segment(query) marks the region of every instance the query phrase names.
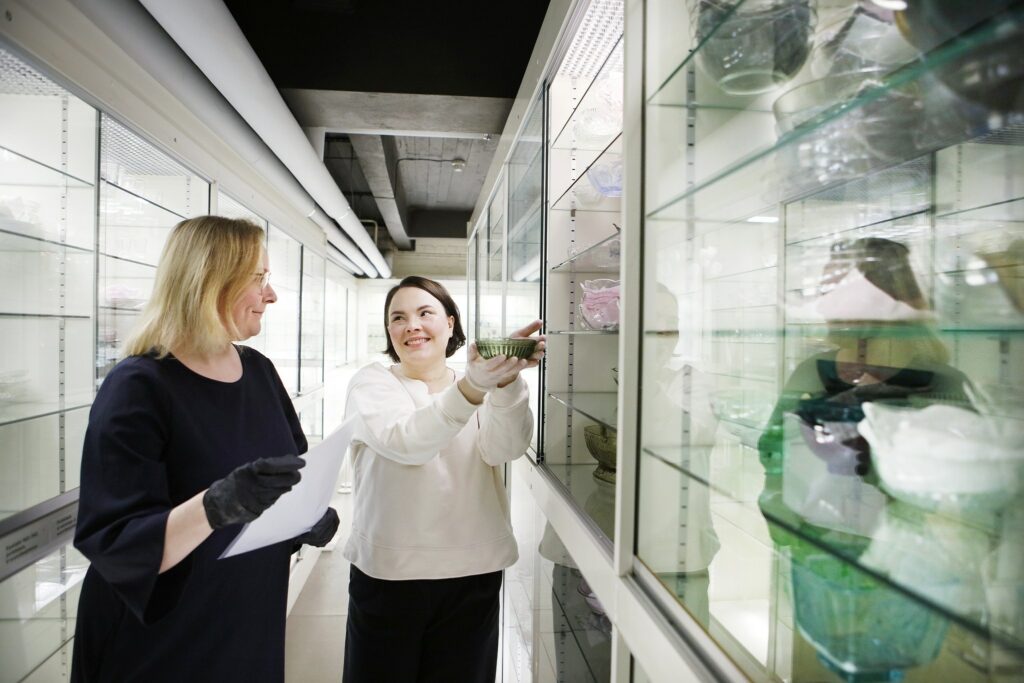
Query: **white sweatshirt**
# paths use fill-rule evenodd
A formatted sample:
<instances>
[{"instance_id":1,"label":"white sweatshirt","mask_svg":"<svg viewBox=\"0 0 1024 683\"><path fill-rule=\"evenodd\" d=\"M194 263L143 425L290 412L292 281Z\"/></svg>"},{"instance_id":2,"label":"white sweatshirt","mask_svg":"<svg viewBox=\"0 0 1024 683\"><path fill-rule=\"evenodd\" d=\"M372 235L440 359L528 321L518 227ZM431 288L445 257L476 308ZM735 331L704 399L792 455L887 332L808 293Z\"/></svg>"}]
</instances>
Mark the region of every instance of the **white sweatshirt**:
<instances>
[{"instance_id":1,"label":"white sweatshirt","mask_svg":"<svg viewBox=\"0 0 1024 683\"><path fill-rule=\"evenodd\" d=\"M429 395L426 383L404 377L396 365L389 369L375 362L361 369L350 381L345 417L359 416L351 449L353 468L353 527L343 556L367 575L389 580L454 578L485 573L510 567L519 557L509 518L508 500L498 466L524 455L532 437L534 424L526 382L521 377L508 386L489 393L480 407L468 402L455 383L439 393Z\"/></svg>"}]
</instances>

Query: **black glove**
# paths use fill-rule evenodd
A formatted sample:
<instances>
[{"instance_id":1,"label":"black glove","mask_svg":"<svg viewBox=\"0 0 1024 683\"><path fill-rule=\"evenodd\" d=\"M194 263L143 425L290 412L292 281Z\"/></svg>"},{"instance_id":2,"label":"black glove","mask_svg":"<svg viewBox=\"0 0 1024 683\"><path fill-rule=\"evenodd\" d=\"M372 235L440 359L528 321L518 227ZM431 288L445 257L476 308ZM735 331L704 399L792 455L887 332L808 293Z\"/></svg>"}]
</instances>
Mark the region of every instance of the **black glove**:
<instances>
[{"instance_id":1,"label":"black glove","mask_svg":"<svg viewBox=\"0 0 1024 683\"><path fill-rule=\"evenodd\" d=\"M229 525L249 522L255 519L281 496L301 480L299 470L307 463L297 455L289 455L270 458L262 458L238 467L225 477L214 482L203 496L203 503L209 523L213 529L219 529Z\"/></svg>"},{"instance_id":2,"label":"black glove","mask_svg":"<svg viewBox=\"0 0 1024 683\"><path fill-rule=\"evenodd\" d=\"M340 524L340 520L338 514L334 508L328 508L327 510L317 523L308 531L296 537L293 542L293 552L299 549L303 543L317 547L323 547L332 540L337 531Z\"/></svg>"}]
</instances>

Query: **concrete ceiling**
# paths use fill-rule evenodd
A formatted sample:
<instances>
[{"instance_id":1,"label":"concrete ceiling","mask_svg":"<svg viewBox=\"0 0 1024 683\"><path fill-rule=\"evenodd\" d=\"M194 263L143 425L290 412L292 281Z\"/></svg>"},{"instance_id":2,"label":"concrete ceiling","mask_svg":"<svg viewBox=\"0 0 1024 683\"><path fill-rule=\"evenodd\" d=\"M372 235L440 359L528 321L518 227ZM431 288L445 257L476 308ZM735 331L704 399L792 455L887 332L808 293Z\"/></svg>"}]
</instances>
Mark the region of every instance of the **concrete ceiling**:
<instances>
[{"instance_id":1,"label":"concrete ceiling","mask_svg":"<svg viewBox=\"0 0 1024 683\"><path fill-rule=\"evenodd\" d=\"M548 0L521 0L515 4L457 0L430 2L403 0L225 0L228 7L300 123L322 147L326 165L361 220L377 222L392 244L380 243L383 249L415 250L415 239L465 238L468 221L478 197L547 8ZM415 271L411 253L402 262Z\"/></svg>"}]
</instances>

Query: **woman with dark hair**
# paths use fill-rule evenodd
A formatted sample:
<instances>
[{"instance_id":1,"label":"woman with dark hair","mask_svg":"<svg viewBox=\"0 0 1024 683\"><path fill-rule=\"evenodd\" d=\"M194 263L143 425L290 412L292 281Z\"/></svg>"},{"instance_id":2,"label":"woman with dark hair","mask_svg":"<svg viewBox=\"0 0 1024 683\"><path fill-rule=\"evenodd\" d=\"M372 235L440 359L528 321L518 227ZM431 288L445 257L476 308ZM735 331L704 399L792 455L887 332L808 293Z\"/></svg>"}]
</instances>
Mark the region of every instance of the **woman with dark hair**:
<instances>
[{"instance_id":1,"label":"woman with dark hair","mask_svg":"<svg viewBox=\"0 0 1024 683\"><path fill-rule=\"evenodd\" d=\"M470 343L465 374L460 376L445 363L465 341L456 304L441 284L421 277L407 277L387 293L384 310L388 337L387 352L396 364L388 367L375 363L359 370L349 385L346 414L358 418L351 449L354 474L353 529L343 554L351 562L344 676L347 682L494 682L497 662L499 592L503 570L518 559L500 466L524 454L531 440L534 421L529 405L529 392L520 371L537 365L545 350L542 336L530 360L502 357L483 359ZM540 320L511 335L524 338L540 330Z\"/></svg>"}]
</instances>

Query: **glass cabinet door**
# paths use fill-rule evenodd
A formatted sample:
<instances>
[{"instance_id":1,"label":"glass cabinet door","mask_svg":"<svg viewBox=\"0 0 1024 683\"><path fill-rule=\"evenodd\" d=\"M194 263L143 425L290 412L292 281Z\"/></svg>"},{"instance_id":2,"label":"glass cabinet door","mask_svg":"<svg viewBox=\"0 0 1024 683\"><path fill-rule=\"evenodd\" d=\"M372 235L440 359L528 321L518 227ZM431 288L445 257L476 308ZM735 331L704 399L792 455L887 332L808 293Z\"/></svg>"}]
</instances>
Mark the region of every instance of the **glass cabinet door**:
<instances>
[{"instance_id":1,"label":"glass cabinet door","mask_svg":"<svg viewBox=\"0 0 1024 683\"><path fill-rule=\"evenodd\" d=\"M623 7L621 2L593 3L584 14L581 25L546 92L547 192L544 267L545 324L548 342L544 373L543 445L541 455L545 468L563 484L568 495L602 532L609 553L613 536L618 424L616 368L619 348L620 246L622 175L621 147L623 67L622 57Z\"/></svg>"},{"instance_id":2,"label":"glass cabinet door","mask_svg":"<svg viewBox=\"0 0 1024 683\"><path fill-rule=\"evenodd\" d=\"M534 104L528 116L523 130L511 150L508 163L509 200L508 204L509 220L507 289L505 298L506 312L506 334L511 334L541 317L541 282L543 266L542 238L544 213L543 209L544 133L543 95ZM539 410L539 372L527 372L522 375L530 385L531 407L535 416ZM533 444L536 451L539 430L535 430Z\"/></svg>"},{"instance_id":3,"label":"glass cabinet door","mask_svg":"<svg viewBox=\"0 0 1024 683\"><path fill-rule=\"evenodd\" d=\"M955 681L1011 680L1024 674L1024 403L1024 301L1019 283L1024 263L1024 90L1019 74L1024 18L1020 4L817 2L807 0L649 2L645 3L645 82L642 366L636 533L637 559L664 587L661 597L684 608L747 675L756 680L829 681L880 680Z\"/></svg>"},{"instance_id":4,"label":"glass cabinet door","mask_svg":"<svg viewBox=\"0 0 1024 683\"><path fill-rule=\"evenodd\" d=\"M0 521L76 487L86 416L93 397L93 333L95 314L92 298L96 264L96 111L7 51L0 49L0 348ZM8 610L0 616L0 624L11 630L12 643L21 644L17 617ZM11 578L0 593L18 595L0 603L9 607L26 597Z\"/></svg>"},{"instance_id":5,"label":"glass cabinet door","mask_svg":"<svg viewBox=\"0 0 1024 683\"><path fill-rule=\"evenodd\" d=\"M61 548L8 575L37 548L39 528L27 527L14 516L31 508L30 517L61 493L72 500L79 483L80 456L89 407L93 398L93 338L96 316L93 300L96 264L96 194L97 112L6 50L0 49L0 358L0 530L5 546L4 577L0 584L0 677L17 681L37 672L54 680L68 673L59 656L73 636L78 586L86 565L72 547Z\"/></svg>"},{"instance_id":6,"label":"glass cabinet door","mask_svg":"<svg viewBox=\"0 0 1024 683\"><path fill-rule=\"evenodd\" d=\"M303 255L301 311L301 329L300 390L304 393L323 384L324 380L325 298L325 258L304 247Z\"/></svg>"},{"instance_id":7,"label":"glass cabinet door","mask_svg":"<svg viewBox=\"0 0 1024 683\"><path fill-rule=\"evenodd\" d=\"M185 217L206 214L209 206L209 183L180 164L110 116L102 113L100 131L100 177L98 238L99 256L98 317L96 351L96 382L100 382L121 357L124 341L132 329L151 294L159 257L172 228Z\"/></svg>"},{"instance_id":8,"label":"glass cabinet door","mask_svg":"<svg viewBox=\"0 0 1024 683\"><path fill-rule=\"evenodd\" d=\"M266 355L274 364L287 391L293 396L299 394L299 354L300 288L302 268L302 247L299 242L274 225L270 225L268 232L268 256L272 273L272 285L278 297L277 302L268 308L264 321Z\"/></svg>"},{"instance_id":9,"label":"glass cabinet door","mask_svg":"<svg viewBox=\"0 0 1024 683\"><path fill-rule=\"evenodd\" d=\"M55 681L68 679L80 588L89 563L69 544L0 582L0 659L3 663L3 681Z\"/></svg>"},{"instance_id":10,"label":"glass cabinet door","mask_svg":"<svg viewBox=\"0 0 1024 683\"><path fill-rule=\"evenodd\" d=\"M349 290L345 282L345 270L328 259L326 263L325 321L325 372L329 372L348 363L348 320Z\"/></svg>"},{"instance_id":11,"label":"glass cabinet door","mask_svg":"<svg viewBox=\"0 0 1024 683\"><path fill-rule=\"evenodd\" d=\"M216 214L224 217L248 220L267 230L267 221L257 214L249 209L229 195L218 189L217 196L217 209Z\"/></svg>"},{"instance_id":12,"label":"glass cabinet door","mask_svg":"<svg viewBox=\"0 0 1024 683\"><path fill-rule=\"evenodd\" d=\"M504 285L506 222L506 175L502 175L486 212L486 222L481 226L483 233L478 235L477 274L479 285L479 305L477 311L477 337L482 338L502 337L504 330Z\"/></svg>"},{"instance_id":13,"label":"glass cabinet door","mask_svg":"<svg viewBox=\"0 0 1024 683\"><path fill-rule=\"evenodd\" d=\"M480 239L475 229L467 244L467 296L466 300L464 331L468 336L475 338L479 336L477 309L478 310L479 283L477 275L478 261L478 251Z\"/></svg>"}]
</instances>

